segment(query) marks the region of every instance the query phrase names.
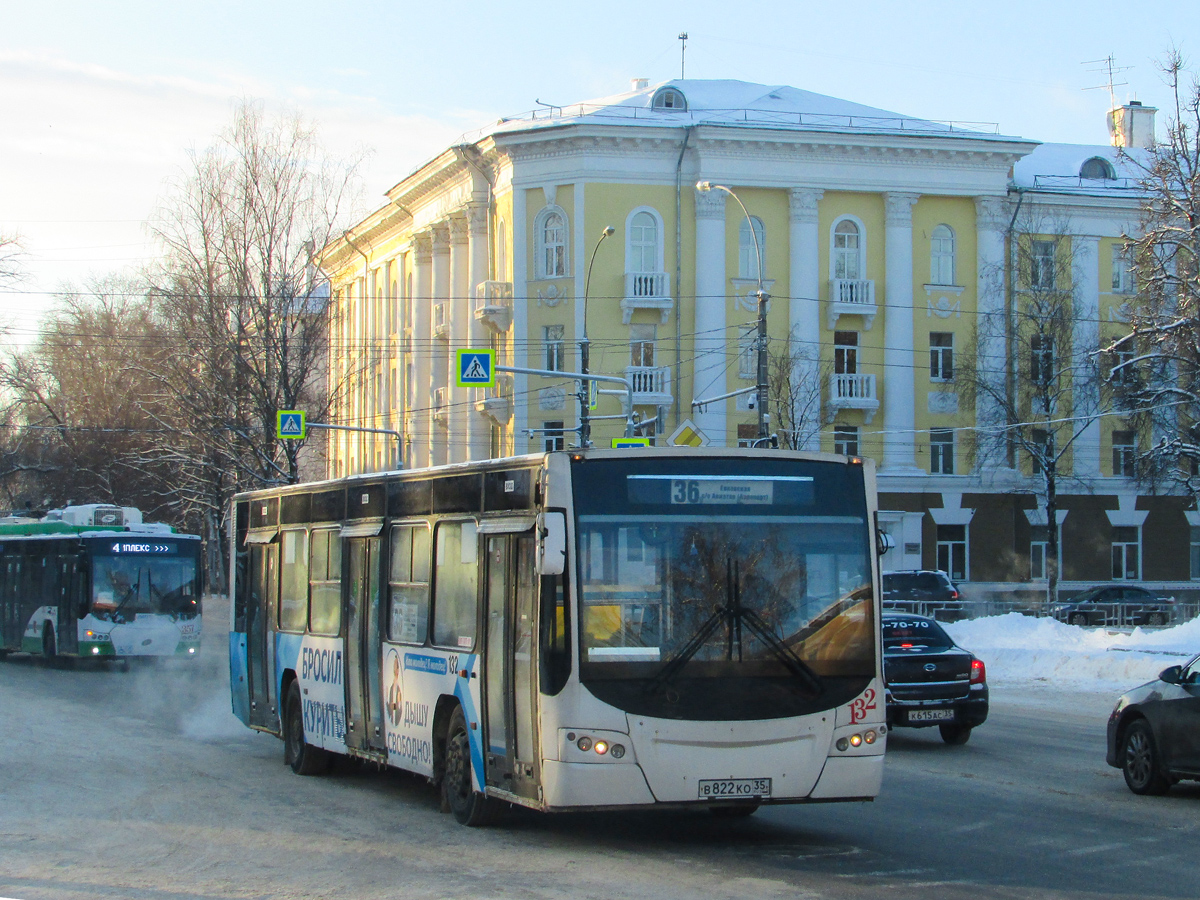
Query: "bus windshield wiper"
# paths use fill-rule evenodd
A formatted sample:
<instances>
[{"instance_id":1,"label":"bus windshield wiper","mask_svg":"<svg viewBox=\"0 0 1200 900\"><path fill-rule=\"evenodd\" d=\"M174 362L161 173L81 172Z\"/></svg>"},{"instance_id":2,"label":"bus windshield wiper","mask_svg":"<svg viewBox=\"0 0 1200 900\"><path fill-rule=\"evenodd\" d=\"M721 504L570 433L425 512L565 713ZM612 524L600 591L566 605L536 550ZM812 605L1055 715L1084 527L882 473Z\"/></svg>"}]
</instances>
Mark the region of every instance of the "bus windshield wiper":
<instances>
[{"instance_id":1,"label":"bus windshield wiper","mask_svg":"<svg viewBox=\"0 0 1200 900\"><path fill-rule=\"evenodd\" d=\"M813 695L822 694L824 686L820 678L794 651L775 636L769 627L755 611L742 606L737 564L727 558L726 603L718 607L682 648L671 657L647 685L647 690L654 690L670 682L699 651L716 630L724 623L727 628L727 659L732 662L736 648L737 660L742 661L742 624L759 638L786 669Z\"/></svg>"}]
</instances>

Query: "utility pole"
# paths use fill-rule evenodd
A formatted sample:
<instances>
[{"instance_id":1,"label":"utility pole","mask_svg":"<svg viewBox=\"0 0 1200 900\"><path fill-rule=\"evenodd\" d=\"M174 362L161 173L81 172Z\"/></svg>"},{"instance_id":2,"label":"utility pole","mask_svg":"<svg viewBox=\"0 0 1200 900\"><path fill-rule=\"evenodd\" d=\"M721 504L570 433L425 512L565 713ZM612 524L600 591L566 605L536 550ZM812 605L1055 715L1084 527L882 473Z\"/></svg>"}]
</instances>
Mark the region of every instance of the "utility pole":
<instances>
[{"instance_id":1,"label":"utility pole","mask_svg":"<svg viewBox=\"0 0 1200 900\"><path fill-rule=\"evenodd\" d=\"M587 332L587 314L592 268L600 245L616 232L614 226L605 226L593 249L589 262L586 276L583 303L583 322L580 342L580 371L582 375L578 400L580 407L580 444L585 449L590 446L590 387L589 370L590 344ZM632 404L628 412L632 417Z\"/></svg>"},{"instance_id":2,"label":"utility pole","mask_svg":"<svg viewBox=\"0 0 1200 900\"><path fill-rule=\"evenodd\" d=\"M685 65L686 43L688 39L688 35L687 32L682 32L678 35L681 42L681 80L684 80L685 76Z\"/></svg>"}]
</instances>

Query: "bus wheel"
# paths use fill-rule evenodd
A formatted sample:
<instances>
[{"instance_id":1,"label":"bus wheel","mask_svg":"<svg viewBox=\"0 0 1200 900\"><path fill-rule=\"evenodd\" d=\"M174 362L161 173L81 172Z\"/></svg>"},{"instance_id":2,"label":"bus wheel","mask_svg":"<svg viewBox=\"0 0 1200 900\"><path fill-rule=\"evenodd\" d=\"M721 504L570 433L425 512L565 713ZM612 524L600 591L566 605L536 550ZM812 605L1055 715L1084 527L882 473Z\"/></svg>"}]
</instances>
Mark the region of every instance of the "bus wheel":
<instances>
[{"instance_id":1,"label":"bus wheel","mask_svg":"<svg viewBox=\"0 0 1200 900\"><path fill-rule=\"evenodd\" d=\"M469 741L466 721L461 707L457 707L451 717L446 740L442 792L444 802L460 824L473 827L490 824L494 817L495 803L473 789Z\"/></svg>"},{"instance_id":2,"label":"bus wheel","mask_svg":"<svg viewBox=\"0 0 1200 900\"><path fill-rule=\"evenodd\" d=\"M307 776L321 774L327 771L331 762L331 756L327 751L307 743L305 739L301 694L298 682L292 681L288 689L284 723L285 763L289 765L295 774Z\"/></svg>"}]
</instances>

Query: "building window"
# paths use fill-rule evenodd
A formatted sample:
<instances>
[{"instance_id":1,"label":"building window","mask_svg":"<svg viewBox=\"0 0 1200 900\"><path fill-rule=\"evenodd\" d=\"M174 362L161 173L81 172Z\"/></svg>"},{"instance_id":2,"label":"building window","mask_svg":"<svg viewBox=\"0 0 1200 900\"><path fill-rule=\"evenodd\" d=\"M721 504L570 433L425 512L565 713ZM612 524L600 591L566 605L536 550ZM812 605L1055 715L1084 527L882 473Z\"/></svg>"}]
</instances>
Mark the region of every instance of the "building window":
<instances>
[{"instance_id":1,"label":"building window","mask_svg":"<svg viewBox=\"0 0 1200 900\"><path fill-rule=\"evenodd\" d=\"M1113 431L1112 438L1112 472L1114 476L1134 477L1136 471L1136 460L1137 454L1136 431Z\"/></svg>"},{"instance_id":2,"label":"building window","mask_svg":"<svg viewBox=\"0 0 1200 900\"><path fill-rule=\"evenodd\" d=\"M846 456L859 456L859 428L855 426L836 425L834 429L834 452Z\"/></svg>"},{"instance_id":3,"label":"building window","mask_svg":"<svg viewBox=\"0 0 1200 900\"><path fill-rule=\"evenodd\" d=\"M687 110L687 102L682 92L674 88L667 87L659 90L654 96L652 100L652 108L656 109L673 110Z\"/></svg>"},{"instance_id":4,"label":"building window","mask_svg":"<svg viewBox=\"0 0 1200 900\"><path fill-rule=\"evenodd\" d=\"M739 230L739 279L758 279L765 278L766 247L765 242L765 229L761 220L756 217L743 218ZM757 253L755 244L757 238Z\"/></svg>"},{"instance_id":5,"label":"building window","mask_svg":"<svg viewBox=\"0 0 1200 900\"><path fill-rule=\"evenodd\" d=\"M1112 180L1116 177L1112 167L1108 161L1099 157L1092 157L1084 162L1080 169L1080 177L1084 179L1095 180Z\"/></svg>"},{"instance_id":6,"label":"building window","mask_svg":"<svg viewBox=\"0 0 1200 900\"><path fill-rule=\"evenodd\" d=\"M739 327L739 348L738 352L739 368L739 378L747 380L757 380L757 364L758 330L757 325L747 325Z\"/></svg>"},{"instance_id":7,"label":"building window","mask_svg":"<svg viewBox=\"0 0 1200 900\"><path fill-rule=\"evenodd\" d=\"M544 450L548 452L561 450L565 449L564 421L546 421L542 423L544 444Z\"/></svg>"},{"instance_id":8,"label":"building window","mask_svg":"<svg viewBox=\"0 0 1200 900\"><path fill-rule=\"evenodd\" d=\"M949 429L935 429L930 431L930 470L932 474L954 475L954 432Z\"/></svg>"},{"instance_id":9,"label":"building window","mask_svg":"<svg viewBox=\"0 0 1200 900\"><path fill-rule=\"evenodd\" d=\"M932 381L947 382L952 381L954 372L953 363L953 333L932 332L929 337L930 341L930 377Z\"/></svg>"},{"instance_id":10,"label":"building window","mask_svg":"<svg viewBox=\"0 0 1200 900\"><path fill-rule=\"evenodd\" d=\"M1190 578L1193 580L1200 580L1200 527L1190 527Z\"/></svg>"},{"instance_id":11,"label":"building window","mask_svg":"<svg viewBox=\"0 0 1200 900\"><path fill-rule=\"evenodd\" d=\"M654 348L656 337L656 325L634 324L631 328L630 348L631 352L631 365L635 367L654 367Z\"/></svg>"},{"instance_id":12,"label":"building window","mask_svg":"<svg viewBox=\"0 0 1200 900\"><path fill-rule=\"evenodd\" d=\"M843 219L834 228L833 250L834 254L833 267L835 279L856 280L860 279L862 270L861 261L861 234L858 226L853 220Z\"/></svg>"},{"instance_id":13,"label":"building window","mask_svg":"<svg viewBox=\"0 0 1200 900\"><path fill-rule=\"evenodd\" d=\"M1050 386L1054 379L1054 342L1052 336L1041 334L1035 334L1030 336L1030 362L1029 366L1030 380L1033 385L1044 388Z\"/></svg>"},{"instance_id":14,"label":"building window","mask_svg":"<svg viewBox=\"0 0 1200 900\"><path fill-rule=\"evenodd\" d=\"M746 423L739 423L737 427L738 447L745 448L749 448L754 447L759 436L757 423L744 424Z\"/></svg>"},{"instance_id":15,"label":"building window","mask_svg":"<svg viewBox=\"0 0 1200 900\"><path fill-rule=\"evenodd\" d=\"M1112 580L1138 580L1140 576L1140 526L1121 526L1113 528L1112 551Z\"/></svg>"},{"instance_id":16,"label":"building window","mask_svg":"<svg viewBox=\"0 0 1200 900\"><path fill-rule=\"evenodd\" d=\"M507 251L506 228L505 222L502 219L497 226L497 251L495 271L497 280L503 282L507 281Z\"/></svg>"},{"instance_id":17,"label":"building window","mask_svg":"<svg viewBox=\"0 0 1200 900\"><path fill-rule=\"evenodd\" d=\"M545 363L544 368L551 371L564 371L564 325L555 325L543 326L543 340L545 355L544 359Z\"/></svg>"},{"instance_id":18,"label":"building window","mask_svg":"<svg viewBox=\"0 0 1200 900\"><path fill-rule=\"evenodd\" d=\"M1136 292L1136 287L1131 255L1129 248L1115 243L1112 247L1112 261L1111 288L1114 293L1132 294Z\"/></svg>"},{"instance_id":19,"label":"building window","mask_svg":"<svg viewBox=\"0 0 1200 900\"><path fill-rule=\"evenodd\" d=\"M1031 444L1038 449L1036 453L1031 453L1031 466L1033 475L1037 475L1043 473L1043 460L1047 458L1051 452L1049 431L1034 428L1031 432Z\"/></svg>"},{"instance_id":20,"label":"building window","mask_svg":"<svg viewBox=\"0 0 1200 900\"><path fill-rule=\"evenodd\" d=\"M1046 567L1046 557L1048 545L1048 526L1038 526L1034 525L1031 530L1030 550L1029 554L1030 566L1030 579L1034 581L1045 580L1047 576Z\"/></svg>"},{"instance_id":21,"label":"building window","mask_svg":"<svg viewBox=\"0 0 1200 900\"><path fill-rule=\"evenodd\" d=\"M568 232L566 214L558 207L547 207L540 212L535 222L535 237L537 244L537 278L552 278L568 276Z\"/></svg>"},{"instance_id":22,"label":"building window","mask_svg":"<svg viewBox=\"0 0 1200 900\"><path fill-rule=\"evenodd\" d=\"M632 273L654 273L662 270L661 225L657 214L648 209L639 209L630 216L627 225L627 256L626 271Z\"/></svg>"},{"instance_id":23,"label":"building window","mask_svg":"<svg viewBox=\"0 0 1200 900\"><path fill-rule=\"evenodd\" d=\"M1033 289L1053 290L1055 286L1055 275L1056 241L1034 240L1031 242L1029 287Z\"/></svg>"},{"instance_id":24,"label":"building window","mask_svg":"<svg viewBox=\"0 0 1200 900\"><path fill-rule=\"evenodd\" d=\"M1112 353L1112 367L1109 373L1109 379L1112 384L1119 387L1131 387L1137 384L1137 370L1134 360L1137 354L1135 349L1129 342L1125 342Z\"/></svg>"},{"instance_id":25,"label":"building window","mask_svg":"<svg viewBox=\"0 0 1200 900\"><path fill-rule=\"evenodd\" d=\"M857 374L857 364L858 332L842 332L835 332L834 351L835 374Z\"/></svg>"},{"instance_id":26,"label":"building window","mask_svg":"<svg viewBox=\"0 0 1200 900\"><path fill-rule=\"evenodd\" d=\"M967 580L967 530L965 525L938 525L936 555L938 569L947 573L954 582Z\"/></svg>"},{"instance_id":27,"label":"building window","mask_svg":"<svg viewBox=\"0 0 1200 900\"><path fill-rule=\"evenodd\" d=\"M945 224L940 224L933 229L931 237L931 284L940 285L955 285L955 236L953 230Z\"/></svg>"}]
</instances>

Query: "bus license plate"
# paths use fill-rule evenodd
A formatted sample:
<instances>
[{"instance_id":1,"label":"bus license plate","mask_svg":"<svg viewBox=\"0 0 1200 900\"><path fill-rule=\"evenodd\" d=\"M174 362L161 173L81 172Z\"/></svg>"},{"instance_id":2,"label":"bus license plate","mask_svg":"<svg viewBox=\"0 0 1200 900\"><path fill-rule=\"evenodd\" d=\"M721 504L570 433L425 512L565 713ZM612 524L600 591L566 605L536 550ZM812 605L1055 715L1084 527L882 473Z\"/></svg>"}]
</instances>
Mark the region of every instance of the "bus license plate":
<instances>
[{"instance_id":1,"label":"bus license plate","mask_svg":"<svg viewBox=\"0 0 1200 900\"><path fill-rule=\"evenodd\" d=\"M923 721L946 721L954 719L954 710L910 710L908 713L908 722Z\"/></svg>"},{"instance_id":2,"label":"bus license plate","mask_svg":"<svg viewBox=\"0 0 1200 900\"><path fill-rule=\"evenodd\" d=\"M771 778L753 778L745 779L703 780L698 781L699 792L698 799L705 799L765 798L771 796L772 782Z\"/></svg>"}]
</instances>

